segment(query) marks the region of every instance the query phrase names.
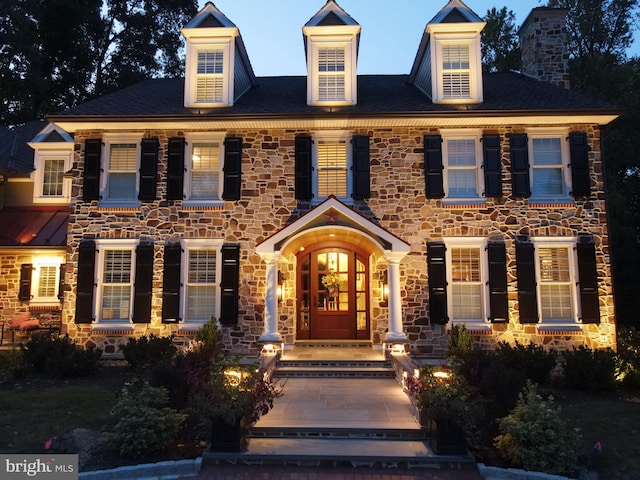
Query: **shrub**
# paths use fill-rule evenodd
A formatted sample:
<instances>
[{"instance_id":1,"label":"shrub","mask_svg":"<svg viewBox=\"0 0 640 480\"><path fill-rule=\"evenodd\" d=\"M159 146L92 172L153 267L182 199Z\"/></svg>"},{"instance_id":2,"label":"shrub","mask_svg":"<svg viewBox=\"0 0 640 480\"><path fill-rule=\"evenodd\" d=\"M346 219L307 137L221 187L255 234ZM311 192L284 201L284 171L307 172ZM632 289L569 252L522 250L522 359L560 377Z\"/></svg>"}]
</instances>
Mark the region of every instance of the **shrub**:
<instances>
[{"instance_id":1,"label":"shrub","mask_svg":"<svg viewBox=\"0 0 640 480\"><path fill-rule=\"evenodd\" d=\"M145 382L130 388L124 388L120 397L112 412L118 419L112 433L108 434L109 441L123 455L133 458L140 458L150 454L165 450L176 442L180 427L186 418L186 416L167 406L168 398L166 389L151 386Z\"/></svg>"},{"instance_id":2,"label":"shrub","mask_svg":"<svg viewBox=\"0 0 640 480\"><path fill-rule=\"evenodd\" d=\"M531 343L527 347L517 342L513 346L505 342L500 342L497 347L495 353L495 361L499 362L508 367L523 372L526 378L534 383L543 384L548 381L550 372L556 365L557 352L554 350L545 350L544 347Z\"/></svg>"},{"instance_id":3,"label":"shrub","mask_svg":"<svg viewBox=\"0 0 640 480\"><path fill-rule=\"evenodd\" d=\"M616 358L615 354L611 349L603 350L592 350L583 346L564 352L564 376L567 386L579 390L589 392L596 392L609 391L615 389L616 385Z\"/></svg>"},{"instance_id":4,"label":"shrub","mask_svg":"<svg viewBox=\"0 0 640 480\"><path fill-rule=\"evenodd\" d=\"M501 455L514 467L554 474L567 474L571 472L576 462L581 439L579 431L570 427L561 417L560 409L554 407L552 397L545 400L538 394L536 386L529 381L520 396L516 406L510 414L498 421L501 434L494 439L494 444Z\"/></svg>"},{"instance_id":5,"label":"shrub","mask_svg":"<svg viewBox=\"0 0 640 480\"><path fill-rule=\"evenodd\" d=\"M149 337L143 336L137 338L130 338L127 344L120 346L126 360L132 368L138 371L143 371L154 365L163 362L171 362L176 355L177 349L173 343L174 335L168 336L160 337L150 333Z\"/></svg>"},{"instance_id":6,"label":"shrub","mask_svg":"<svg viewBox=\"0 0 640 480\"><path fill-rule=\"evenodd\" d=\"M481 391L485 398L489 399L488 406L493 418L504 416L515 407L520 393L526 384L527 378L524 372L507 366L499 362L494 361L489 364L484 371L481 379L480 386Z\"/></svg>"},{"instance_id":7,"label":"shrub","mask_svg":"<svg viewBox=\"0 0 640 480\"><path fill-rule=\"evenodd\" d=\"M98 362L102 354L102 349L81 349L67 336L52 336L41 334L33 334L27 344L21 347L25 367L28 372L43 373L57 377L74 377L94 374L98 369Z\"/></svg>"},{"instance_id":8,"label":"shrub","mask_svg":"<svg viewBox=\"0 0 640 480\"><path fill-rule=\"evenodd\" d=\"M452 327L449 334L447 355L448 359L454 363L464 363L476 350L475 340L471 332L463 325L458 324Z\"/></svg>"},{"instance_id":9,"label":"shrub","mask_svg":"<svg viewBox=\"0 0 640 480\"><path fill-rule=\"evenodd\" d=\"M634 327L621 328L618 332L617 339L617 377L621 379L624 386L633 389L640 390L640 330Z\"/></svg>"}]
</instances>

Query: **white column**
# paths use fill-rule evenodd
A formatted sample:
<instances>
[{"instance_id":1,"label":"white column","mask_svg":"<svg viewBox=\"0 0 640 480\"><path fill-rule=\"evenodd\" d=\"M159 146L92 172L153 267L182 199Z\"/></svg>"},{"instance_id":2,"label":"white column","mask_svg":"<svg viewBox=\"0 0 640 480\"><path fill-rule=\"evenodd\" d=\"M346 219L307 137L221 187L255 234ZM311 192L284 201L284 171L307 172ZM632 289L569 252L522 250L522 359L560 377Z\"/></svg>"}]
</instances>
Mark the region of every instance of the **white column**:
<instances>
[{"instance_id":1,"label":"white column","mask_svg":"<svg viewBox=\"0 0 640 480\"><path fill-rule=\"evenodd\" d=\"M403 330L402 317L400 282L400 262L406 253L385 252L384 256L388 263L389 300L388 302L389 316L389 325L387 334L385 338L385 343L405 343L409 341Z\"/></svg>"},{"instance_id":2,"label":"white column","mask_svg":"<svg viewBox=\"0 0 640 480\"><path fill-rule=\"evenodd\" d=\"M265 309L264 316L264 330L258 341L263 343L274 342L281 342L282 338L278 331L278 315L277 282L278 262L281 257L280 253L261 253L261 257L267 263L266 274Z\"/></svg>"}]
</instances>

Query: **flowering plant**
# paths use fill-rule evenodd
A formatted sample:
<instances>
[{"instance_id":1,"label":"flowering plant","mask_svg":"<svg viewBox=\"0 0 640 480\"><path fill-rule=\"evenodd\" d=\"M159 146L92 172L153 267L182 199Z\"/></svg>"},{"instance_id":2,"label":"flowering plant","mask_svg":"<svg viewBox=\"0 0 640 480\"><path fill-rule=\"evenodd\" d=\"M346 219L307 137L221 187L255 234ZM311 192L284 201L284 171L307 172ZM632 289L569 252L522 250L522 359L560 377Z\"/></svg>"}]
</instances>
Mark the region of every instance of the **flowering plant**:
<instances>
[{"instance_id":1,"label":"flowering plant","mask_svg":"<svg viewBox=\"0 0 640 480\"><path fill-rule=\"evenodd\" d=\"M321 280L322 284L328 291L332 291L336 290L339 286L341 282L339 275L335 273L331 273L326 275L322 276Z\"/></svg>"}]
</instances>

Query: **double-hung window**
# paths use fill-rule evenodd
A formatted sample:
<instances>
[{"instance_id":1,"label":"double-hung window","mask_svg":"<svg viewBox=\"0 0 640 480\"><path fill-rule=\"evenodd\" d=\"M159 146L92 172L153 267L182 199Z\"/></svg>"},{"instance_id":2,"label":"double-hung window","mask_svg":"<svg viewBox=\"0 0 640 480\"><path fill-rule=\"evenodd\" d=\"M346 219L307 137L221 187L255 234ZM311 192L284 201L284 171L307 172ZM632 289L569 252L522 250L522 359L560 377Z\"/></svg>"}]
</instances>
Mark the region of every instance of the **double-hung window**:
<instances>
[{"instance_id":1,"label":"double-hung window","mask_svg":"<svg viewBox=\"0 0 640 480\"><path fill-rule=\"evenodd\" d=\"M222 170L222 156L224 152L224 138L220 136L193 134L188 134L186 143L187 155L186 196L187 201L200 202L216 201L221 200L222 192L222 184L221 180Z\"/></svg>"},{"instance_id":2,"label":"double-hung window","mask_svg":"<svg viewBox=\"0 0 640 480\"><path fill-rule=\"evenodd\" d=\"M99 322L110 323L129 323L132 315L135 257L136 240L100 240L95 243L98 247L98 268L97 313Z\"/></svg>"},{"instance_id":3,"label":"double-hung window","mask_svg":"<svg viewBox=\"0 0 640 480\"><path fill-rule=\"evenodd\" d=\"M120 138L106 139L105 149L106 153L103 157L103 167L104 175L102 175L102 196L101 201L107 203L129 203L138 202L138 177L140 150L140 137Z\"/></svg>"},{"instance_id":4,"label":"double-hung window","mask_svg":"<svg viewBox=\"0 0 640 480\"><path fill-rule=\"evenodd\" d=\"M536 250L536 262L538 294L541 322L559 323L571 323L576 321L576 297L575 286L577 282L573 239L563 241L556 239L542 238L544 239L534 239Z\"/></svg>"},{"instance_id":5,"label":"double-hung window","mask_svg":"<svg viewBox=\"0 0 640 480\"><path fill-rule=\"evenodd\" d=\"M449 297L449 305L448 310L453 323L482 324L486 322L487 316L487 300L486 296L487 270L485 250L485 239L475 238L450 238L445 240L447 247L447 268Z\"/></svg>"},{"instance_id":6,"label":"double-hung window","mask_svg":"<svg viewBox=\"0 0 640 480\"><path fill-rule=\"evenodd\" d=\"M529 139L531 179L531 199L536 200L563 200L569 198L569 184L568 154L565 140L566 132L561 133L555 132L533 131L528 133Z\"/></svg>"},{"instance_id":7,"label":"double-hung window","mask_svg":"<svg viewBox=\"0 0 640 480\"><path fill-rule=\"evenodd\" d=\"M447 43L442 45L442 95L444 100L455 99L468 99L471 95L470 76L471 78L470 53L470 44Z\"/></svg>"},{"instance_id":8,"label":"double-hung window","mask_svg":"<svg viewBox=\"0 0 640 480\"><path fill-rule=\"evenodd\" d=\"M483 180L479 166L482 158L482 153L480 149L479 135L470 137L468 132L464 135L450 135L443 131L444 142L445 186L445 197L449 200L477 200L481 198Z\"/></svg>"},{"instance_id":9,"label":"double-hung window","mask_svg":"<svg viewBox=\"0 0 640 480\"><path fill-rule=\"evenodd\" d=\"M186 239L184 243L185 260L184 265L184 296L183 317L185 322L192 323L203 323L213 318L219 318L221 265L220 258L220 251L221 241L201 240L192 240Z\"/></svg>"},{"instance_id":10,"label":"double-hung window","mask_svg":"<svg viewBox=\"0 0 640 480\"><path fill-rule=\"evenodd\" d=\"M339 138L327 138L325 139L318 139L316 151L316 181L318 196L320 198L325 198L331 195L341 198L347 198L348 194L349 174L347 152L347 140Z\"/></svg>"},{"instance_id":11,"label":"double-hung window","mask_svg":"<svg viewBox=\"0 0 640 480\"><path fill-rule=\"evenodd\" d=\"M343 101L346 99L345 62L345 47L320 47L318 50L318 100L322 102L327 101Z\"/></svg>"},{"instance_id":12,"label":"double-hung window","mask_svg":"<svg viewBox=\"0 0 640 480\"><path fill-rule=\"evenodd\" d=\"M70 178L65 178L65 172L71 168L71 153L67 151L46 151L37 149L34 158L34 203L61 203L68 202L70 194L70 188L71 182Z\"/></svg>"},{"instance_id":13,"label":"double-hung window","mask_svg":"<svg viewBox=\"0 0 640 480\"><path fill-rule=\"evenodd\" d=\"M225 101L224 74L224 50L220 49L202 49L197 52L196 103L221 103Z\"/></svg>"}]
</instances>

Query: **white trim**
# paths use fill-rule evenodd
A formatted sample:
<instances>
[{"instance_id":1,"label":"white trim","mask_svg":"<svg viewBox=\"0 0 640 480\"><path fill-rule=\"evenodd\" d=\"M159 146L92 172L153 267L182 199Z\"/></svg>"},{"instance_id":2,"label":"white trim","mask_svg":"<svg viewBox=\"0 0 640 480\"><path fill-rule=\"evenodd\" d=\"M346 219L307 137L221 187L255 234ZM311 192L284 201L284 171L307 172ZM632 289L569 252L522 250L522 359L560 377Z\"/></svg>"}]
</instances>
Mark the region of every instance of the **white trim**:
<instances>
[{"instance_id":1,"label":"white trim","mask_svg":"<svg viewBox=\"0 0 640 480\"><path fill-rule=\"evenodd\" d=\"M223 205L223 199L222 199L224 175L223 169L224 163L224 154L225 148L224 144L225 136L225 132L185 132L185 154L184 196L183 206L187 207L192 206L209 206L215 204ZM214 198L194 199L191 192L193 168L193 158L192 149L194 143L209 143L218 143L219 147L218 170L218 179L217 192L215 192Z\"/></svg>"},{"instance_id":2,"label":"white trim","mask_svg":"<svg viewBox=\"0 0 640 480\"><path fill-rule=\"evenodd\" d=\"M198 320L189 320L186 315L187 309L187 276L189 265L189 252L195 250L214 250L216 253L216 259L215 286L216 292L214 310L213 315L216 319L220 319L221 297L221 292L220 285L222 272L221 249L224 243L224 239L200 238L198 239L181 239L182 252L181 273L180 311L178 317L182 319L180 323L180 328L187 328L191 326L198 326L204 324Z\"/></svg>"},{"instance_id":3,"label":"white trim","mask_svg":"<svg viewBox=\"0 0 640 480\"><path fill-rule=\"evenodd\" d=\"M49 160L63 160L63 174L72 168L73 145L65 144L32 144L35 151L34 156L34 170L31 174L31 179L34 183L33 194L33 204L67 204L70 202L71 188L71 178L63 177L62 182L62 190L61 195L46 195L43 193L44 181L45 162Z\"/></svg>"},{"instance_id":4,"label":"white trim","mask_svg":"<svg viewBox=\"0 0 640 480\"><path fill-rule=\"evenodd\" d=\"M104 326L115 327L130 326L132 323L136 262L136 248L139 243L139 239L95 239L97 253L96 260L95 278L94 282L96 286L95 291L95 295L93 308L96 321L96 326ZM102 317L102 304L104 293L104 284L103 280L104 274L105 252L114 250L127 250L131 252L130 276L130 288L129 307L126 321L121 320L115 321L104 320Z\"/></svg>"},{"instance_id":5,"label":"white trim","mask_svg":"<svg viewBox=\"0 0 640 480\"><path fill-rule=\"evenodd\" d=\"M444 237L443 240L446 246L445 263L446 267L447 289L447 307L448 315L452 321L448 323L452 326L458 324L465 325L467 328L477 330L491 327L489 305L488 272L488 260L486 251L488 239L485 237ZM481 319L457 319L453 317L453 288L454 284L453 277L452 259L451 250L454 248L471 248L479 250L479 258L481 294Z\"/></svg>"},{"instance_id":6,"label":"white trim","mask_svg":"<svg viewBox=\"0 0 640 480\"><path fill-rule=\"evenodd\" d=\"M30 306L37 306L43 304L59 304L60 300L58 297L58 289L60 274L60 267L65 261L64 256L44 255L34 255L32 261L34 273L32 273L31 295ZM38 292L41 278L40 273L40 269L43 267L55 267L55 292L53 296L41 297L38 296Z\"/></svg>"},{"instance_id":7,"label":"white trim","mask_svg":"<svg viewBox=\"0 0 640 480\"><path fill-rule=\"evenodd\" d=\"M445 196L443 202L459 202L463 203L472 202L484 202L484 176L482 167L483 163L483 154L481 141L482 135L482 130L478 129L443 129L440 131L443 141L443 157L444 173L443 177ZM451 197L449 193L449 173L450 169L448 155L449 154L448 145L448 140L473 140L475 149L475 167L476 189L476 196L462 197Z\"/></svg>"},{"instance_id":8,"label":"white trim","mask_svg":"<svg viewBox=\"0 0 640 480\"><path fill-rule=\"evenodd\" d=\"M536 294L539 319L538 326L574 326L580 324L581 312L581 308L577 289L578 279L577 258L576 247L577 237L531 237L535 251ZM569 278L568 283L570 287L572 318L573 321L549 319L545 320L542 315L542 309L541 305L542 297L540 289L541 283L539 250L541 247L556 248L562 248L567 249L569 264Z\"/></svg>"},{"instance_id":9,"label":"white trim","mask_svg":"<svg viewBox=\"0 0 640 480\"><path fill-rule=\"evenodd\" d=\"M528 138L528 149L530 169L530 187L532 194L530 198L530 203L573 203L573 198L570 193L572 188L571 179L571 174L569 166L570 160L569 144L566 140L569 132L568 128L564 128L558 127L554 128L550 127L531 127L526 130ZM563 188L563 194L558 196L546 196L534 195L533 191L534 181L534 160L533 139L550 139L555 138L559 139L562 166L560 166L562 174Z\"/></svg>"},{"instance_id":10,"label":"white trim","mask_svg":"<svg viewBox=\"0 0 640 480\"><path fill-rule=\"evenodd\" d=\"M139 191L140 161L142 134L120 133L104 133L102 139L101 165L102 173L100 176L100 197L99 206L135 206L139 205L138 195ZM135 169L135 191L131 198L121 199L112 199L107 196L109 176L110 152L111 145L122 144L130 144L136 144L135 160L136 164Z\"/></svg>"},{"instance_id":11,"label":"white trim","mask_svg":"<svg viewBox=\"0 0 640 480\"><path fill-rule=\"evenodd\" d=\"M238 28L212 28L210 29L194 29L194 31L182 30L183 35L187 38L185 69L184 106L188 108L215 108L233 105L234 95L234 84L233 80L235 60L235 44L234 39L238 34ZM197 102L198 53L207 50L221 51L223 55L223 97L221 102Z\"/></svg>"}]
</instances>

